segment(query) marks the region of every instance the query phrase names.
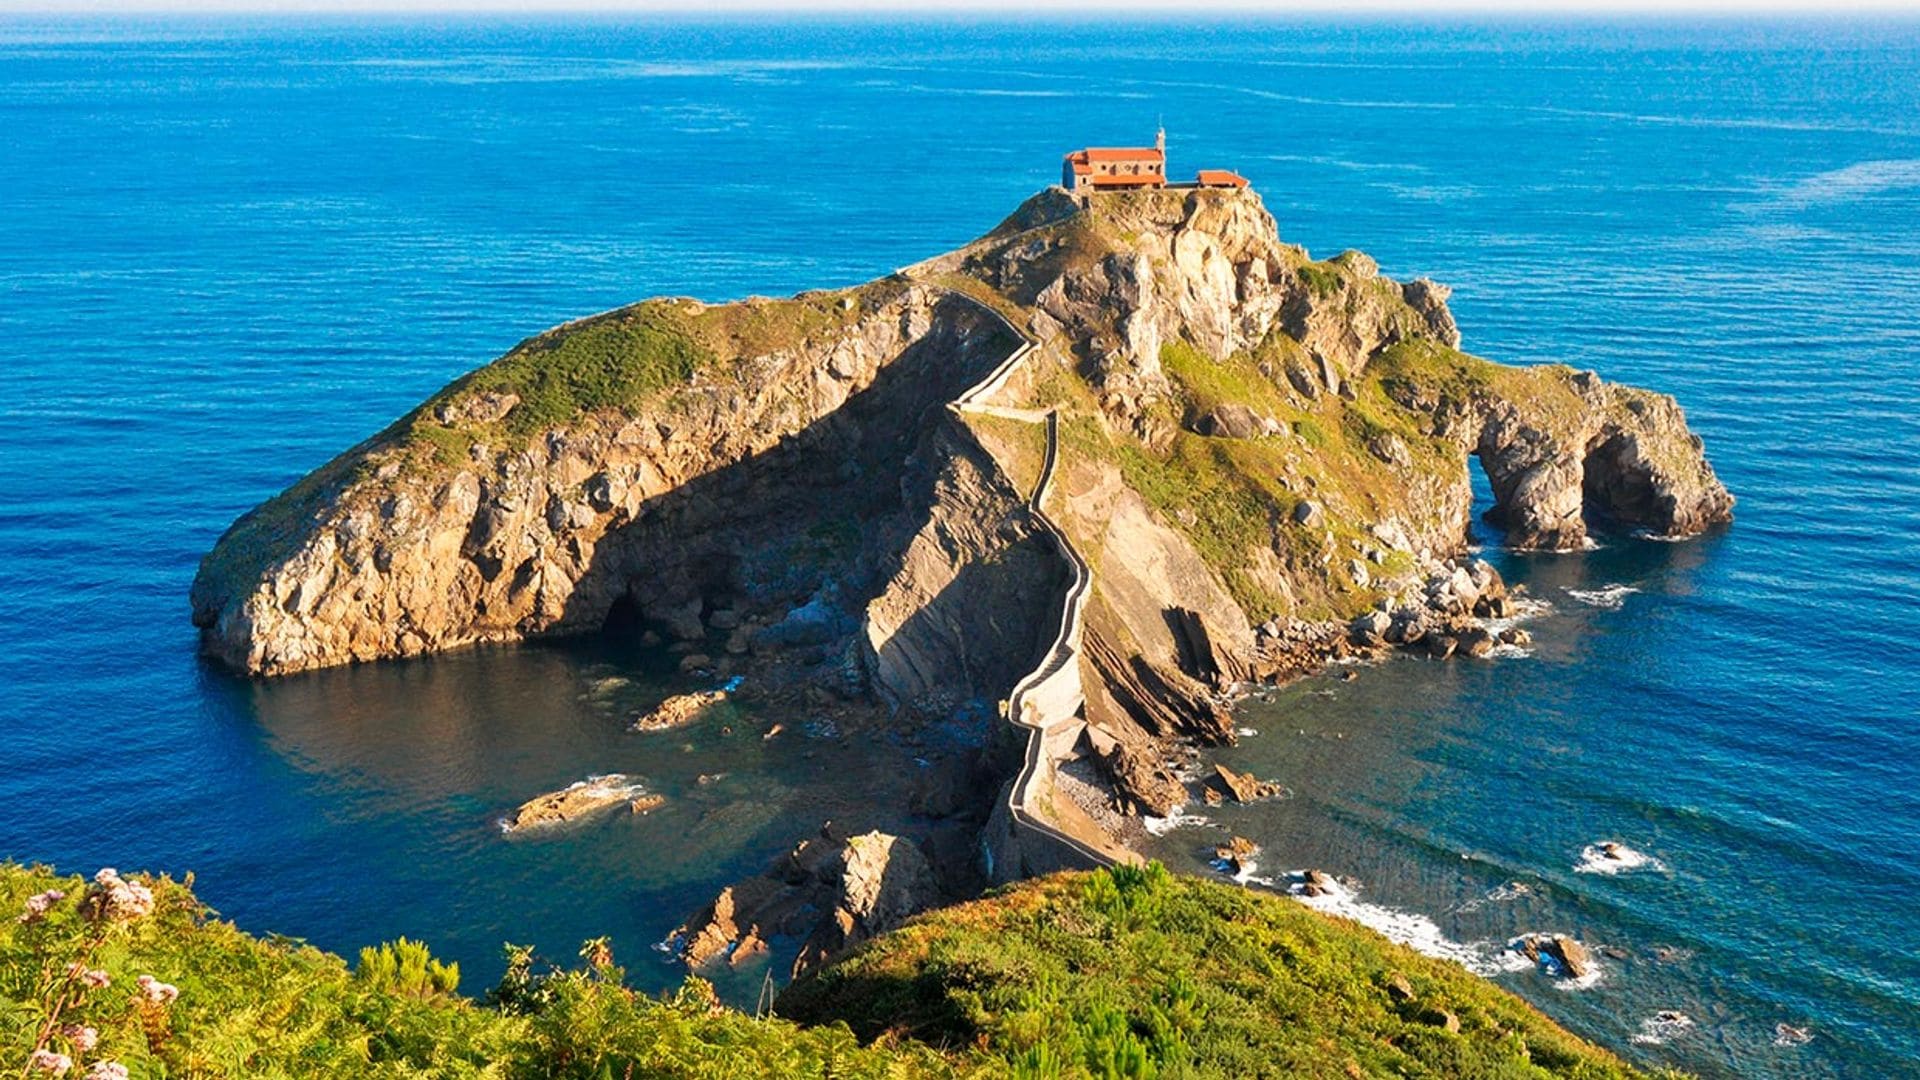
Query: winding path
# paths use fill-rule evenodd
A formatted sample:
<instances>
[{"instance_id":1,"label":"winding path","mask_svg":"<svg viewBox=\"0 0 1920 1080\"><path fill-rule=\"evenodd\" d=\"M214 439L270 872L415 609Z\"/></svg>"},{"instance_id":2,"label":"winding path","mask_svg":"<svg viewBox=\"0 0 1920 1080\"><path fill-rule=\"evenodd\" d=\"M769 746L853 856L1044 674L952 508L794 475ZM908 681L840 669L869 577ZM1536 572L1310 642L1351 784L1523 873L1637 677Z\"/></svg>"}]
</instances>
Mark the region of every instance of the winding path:
<instances>
[{"instance_id":1,"label":"winding path","mask_svg":"<svg viewBox=\"0 0 1920 1080\"><path fill-rule=\"evenodd\" d=\"M1032 518L1049 535L1072 572L1072 580L1064 596L1058 627L1040 664L1015 684L1008 698L1006 719L1029 732L1022 768L1008 788L1004 807L995 807L996 823L1003 808L1013 852L1020 864L994 876L1018 877L1057 869L1099 867L1132 860L1131 854L1104 840L1104 832L1073 802L1055 797L1055 776L1058 763L1070 754L1086 725L1081 715L1085 699L1080 670L1084 608L1092 586L1092 570L1061 527L1044 511L1059 458L1059 411L1033 410L986 404L984 400L1002 389L1018 365L1039 345L994 307L957 290L945 290L987 312L1023 343L992 372L950 403L953 411L1046 424L1046 447L1042 469L1027 503ZM987 846L990 862L995 847L989 835Z\"/></svg>"}]
</instances>

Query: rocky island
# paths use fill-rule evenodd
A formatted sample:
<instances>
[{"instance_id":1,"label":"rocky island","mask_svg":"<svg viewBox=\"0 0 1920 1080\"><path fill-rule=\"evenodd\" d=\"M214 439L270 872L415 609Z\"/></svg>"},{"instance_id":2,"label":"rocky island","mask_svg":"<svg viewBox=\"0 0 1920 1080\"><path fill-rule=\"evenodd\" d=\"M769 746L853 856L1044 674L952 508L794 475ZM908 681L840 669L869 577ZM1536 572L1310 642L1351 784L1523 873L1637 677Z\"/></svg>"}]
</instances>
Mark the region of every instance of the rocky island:
<instances>
[{"instance_id":1,"label":"rocky island","mask_svg":"<svg viewBox=\"0 0 1920 1080\"><path fill-rule=\"evenodd\" d=\"M1220 770L1209 784L1182 767L1202 745L1232 742L1235 688L1293 678L1334 659L1402 648L1467 663L1525 635L1505 624L1517 601L1490 565L1468 558L1476 462L1495 496L1490 516L1513 548L1579 549L1594 527L1684 537L1730 520L1732 503L1673 399L1561 366L1507 367L1463 353L1445 285L1392 281L1354 250L1320 262L1287 242L1251 189L1145 190L1076 197L1057 187L1038 194L980 240L859 287L723 304L660 298L553 328L470 374L234 524L202 562L191 599L207 656L256 677L494 643L606 631L675 644L683 671L721 677L761 704L830 699L893 730L914 731L991 704L999 720L962 759L932 771L911 810L944 822L944 844L824 831L692 917L679 935L692 966L761 956L771 936L803 941L798 975L925 908L968 899L985 883L1129 864L1141 814L1164 815L1195 798L1252 800L1284 793L1284 784ZM726 694L709 690L669 700L635 728L675 728Z\"/></svg>"}]
</instances>

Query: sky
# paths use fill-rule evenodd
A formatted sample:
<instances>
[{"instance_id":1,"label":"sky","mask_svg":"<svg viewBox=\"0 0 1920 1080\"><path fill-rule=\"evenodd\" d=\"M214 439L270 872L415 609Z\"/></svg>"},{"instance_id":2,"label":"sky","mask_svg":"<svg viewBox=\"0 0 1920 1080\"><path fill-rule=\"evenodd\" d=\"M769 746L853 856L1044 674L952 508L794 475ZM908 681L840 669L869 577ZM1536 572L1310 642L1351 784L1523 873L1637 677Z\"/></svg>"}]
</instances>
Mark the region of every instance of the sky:
<instances>
[{"instance_id":1,"label":"sky","mask_svg":"<svg viewBox=\"0 0 1920 1080\"><path fill-rule=\"evenodd\" d=\"M1818 13L1823 14L1920 13L1920 0L1525 0L1141 0L761 0L257 0L0 0L0 13L83 14L195 12L243 13L466 12L782 13L833 12L885 15L941 11L1023 15L1168 14L1192 15L1425 13L1594 14L1667 14Z\"/></svg>"}]
</instances>

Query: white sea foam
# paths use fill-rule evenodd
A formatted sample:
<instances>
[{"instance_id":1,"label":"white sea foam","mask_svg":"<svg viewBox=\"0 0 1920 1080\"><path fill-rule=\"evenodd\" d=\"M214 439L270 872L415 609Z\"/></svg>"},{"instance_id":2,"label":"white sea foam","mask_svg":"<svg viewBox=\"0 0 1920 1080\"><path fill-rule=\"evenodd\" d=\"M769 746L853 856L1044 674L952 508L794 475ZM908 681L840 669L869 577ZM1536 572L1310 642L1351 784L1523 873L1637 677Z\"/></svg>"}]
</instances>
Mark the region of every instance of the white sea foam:
<instances>
[{"instance_id":1,"label":"white sea foam","mask_svg":"<svg viewBox=\"0 0 1920 1080\"><path fill-rule=\"evenodd\" d=\"M1810 1029L1796 1026L1782 1022L1776 1024L1773 1045L1782 1048L1803 1046L1812 1040L1813 1034Z\"/></svg>"},{"instance_id":2,"label":"white sea foam","mask_svg":"<svg viewBox=\"0 0 1920 1080\"><path fill-rule=\"evenodd\" d=\"M1185 806L1174 806L1166 817L1143 816L1141 820L1146 831L1153 836L1163 836L1179 828L1211 824L1209 819L1202 815L1185 813Z\"/></svg>"},{"instance_id":3,"label":"white sea foam","mask_svg":"<svg viewBox=\"0 0 1920 1080\"><path fill-rule=\"evenodd\" d=\"M1588 845L1582 849L1580 862L1573 868L1575 872L1606 875L1610 876L1641 869L1663 871L1667 868L1659 859L1621 844L1603 841Z\"/></svg>"},{"instance_id":4,"label":"white sea foam","mask_svg":"<svg viewBox=\"0 0 1920 1080\"><path fill-rule=\"evenodd\" d=\"M1491 942L1461 943L1447 937L1437 924L1427 916L1361 900L1351 885L1336 880L1329 883L1318 897L1305 895L1303 879L1287 883L1288 894L1298 901L1317 910L1351 919L1425 955L1456 962L1476 974L1487 977L1525 968L1526 960L1521 956L1519 969L1513 966L1511 956L1504 948Z\"/></svg>"},{"instance_id":5,"label":"white sea foam","mask_svg":"<svg viewBox=\"0 0 1920 1080\"><path fill-rule=\"evenodd\" d=\"M1653 1016L1642 1020L1639 1031L1629 1038L1632 1043L1644 1045L1664 1045L1672 1038L1695 1027L1693 1019L1683 1013L1673 1010L1662 1010Z\"/></svg>"},{"instance_id":6,"label":"white sea foam","mask_svg":"<svg viewBox=\"0 0 1920 1080\"><path fill-rule=\"evenodd\" d=\"M1252 884L1270 888L1276 887L1272 877L1258 875L1258 863L1249 859L1240 861L1236 870L1233 860L1217 859L1211 864L1215 870L1230 877L1235 882L1243 885Z\"/></svg>"},{"instance_id":7,"label":"white sea foam","mask_svg":"<svg viewBox=\"0 0 1920 1080\"><path fill-rule=\"evenodd\" d=\"M1510 597L1511 615L1503 617L1486 619L1486 625L1496 632L1549 614L1555 610L1554 605L1549 601L1529 596Z\"/></svg>"},{"instance_id":8,"label":"white sea foam","mask_svg":"<svg viewBox=\"0 0 1920 1080\"><path fill-rule=\"evenodd\" d=\"M1495 646L1488 654L1491 658L1510 659L1523 659L1531 657L1533 653L1533 649L1520 645L1503 643Z\"/></svg>"},{"instance_id":9,"label":"white sea foam","mask_svg":"<svg viewBox=\"0 0 1920 1080\"><path fill-rule=\"evenodd\" d=\"M1640 540L1665 543L1680 543L1689 541L1697 538L1697 536L1687 535L1672 535L1656 533L1649 530L1642 529L1632 532L1633 538Z\"/></svg>"},{"instance_id":10,"label":"white sea foam","mask_svg":"<svg viewBox=\"0 0 1920 1080\"><path fill-rule=\"evenodd\" d=\"M1499 885L1479 897L1462 902L1449 910L1462 913L1473 911L1491 903L1501 903L1536 895L1534 887L1524 882L1513 881Z\"/></svg>"},{"instance_id":11,"label":"white sea foam","mask_svg":"<svg viewBox=\"0 0 1920 1080\"><path fill-rule=\"evenodd\" d=\"M1595 589L1587 590L1568 588L1564 590L1568 595L1581 602L1590 606L1611 610L1618 610L1624 606L1626 596L1639 591L1636 587L1620 584L1614 584Z\"/></svg>"},{"instance_id":12,"label":"white sea foam","mask_svg":"<svg viewBox=\"0 0 1920 1080\"><path fill-rule=\"evenodd\" d=\"M1256 728L1249 727L1240 727L1235 730L1238 737L1252 737L1259 734Z\"/></svg>"}]
</instances>

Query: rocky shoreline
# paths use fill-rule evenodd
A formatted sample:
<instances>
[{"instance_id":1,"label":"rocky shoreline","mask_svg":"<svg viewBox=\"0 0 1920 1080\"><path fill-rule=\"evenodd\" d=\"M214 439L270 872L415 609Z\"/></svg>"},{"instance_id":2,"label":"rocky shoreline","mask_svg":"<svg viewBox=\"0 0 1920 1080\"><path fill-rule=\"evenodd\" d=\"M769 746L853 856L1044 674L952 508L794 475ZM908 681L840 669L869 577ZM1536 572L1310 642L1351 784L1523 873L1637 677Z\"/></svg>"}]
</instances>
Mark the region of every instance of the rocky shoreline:
<instances>
[{"instance_id":1,"label":"rocky shoreline","mask_svg":"<svg viewBox=\"0 0 1920 1080\"><path fill-rule=\"evenodd\" d=\"M1234 694L1397 649L1463 663L1527 645L1512 618L1526 603L1469 551L1475 462L1489 481L1506 544L1523 549L1577 550L1595 527L1689 536L1730 520L1732 503L1673 399L1556 365L1512 369L1463 353L1444 285L1389 280L1359 251L1319 261L1289 243L1251 190L1160 191L1079 199L1045 190L976 243L855 288L712 305L678 298L647 301L538 334L236 522L203 561L191 597L206 656L259 677L505 641L605 632L668 650L687 679L744 680L679 696L634 719L638 737L702 722L738 703L784 713L762 735L857 715L913 738L956 725L976 734L968 751L940 761L914 799L929 827L919 839L816 837L801 881L779 866L688 926L699 959L791 932L828 953L919 905L1042 868L1118 858L1141 821L1198 798L1275 798L1274 783L1217 771L1205 788L1182 778L1200 748L1234 741ZM881 903L863 883L877 860L882 879L925 862L940 888ZM1004 713L1010 688L1031 675L1054 692L1044 732ZM556 792L521 809L529 822L570 819L583 796ZM1002 851L1025 831L1038 847Z\"/></svg>"}]
</instances>

